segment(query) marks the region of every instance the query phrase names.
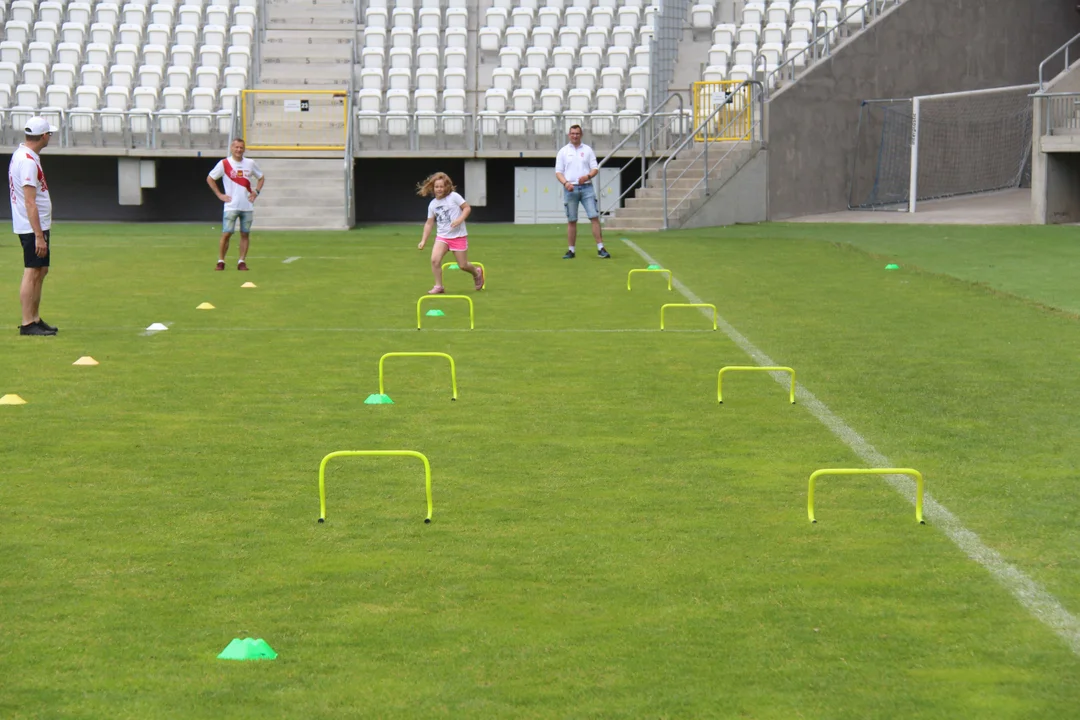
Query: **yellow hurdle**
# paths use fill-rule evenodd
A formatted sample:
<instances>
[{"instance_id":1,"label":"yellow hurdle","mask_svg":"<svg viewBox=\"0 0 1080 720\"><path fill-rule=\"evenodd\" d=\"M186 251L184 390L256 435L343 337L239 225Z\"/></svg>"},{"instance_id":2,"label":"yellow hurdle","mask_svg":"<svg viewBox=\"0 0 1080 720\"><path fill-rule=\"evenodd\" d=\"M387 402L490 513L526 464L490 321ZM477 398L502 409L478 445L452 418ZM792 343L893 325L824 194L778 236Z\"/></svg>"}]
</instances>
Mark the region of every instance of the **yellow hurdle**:
<instances>
[{"instance_id":1,"label":"yellow hurdle","mask_svg":"<svg viewBox=\"0 0 1080 720\"><path fill-rule=\"evenodd\" d=\"M323 523L326 517L325 470L326 466L331 459L339 457L364 456L402 456L419 458L424 463L427 505L427 515L424 523L431 523L433 507L431 485L431 473L430 464L426 456L419 452L406 450L369 450L365 451L337 451L327 454L322 460L319 467L320 516L318 522Z\"/></svg>"},{"instance_id":2,"label":"yellow hurdle","mask_svg":"<svg viewBox=\"0 0 1080 720\"><path fill-rule=\"evenodd\" d=\"M474 329L474 306L472 298L466 295L452 295L438 294L436 295L426 295L422 296L418 299L416 307L417 319L417 330L421 329L422 316L421 314L423 301L438 299L461 299L466 300L469 306L470 326L470 330Z\"/></svg>"},{"instance_id":3,"label":"yellow hurdle","mask_svg":"<svg viewBox=\"0 0 1080 720\"><path fill-rule=\"evenodd\" d=\"M662 305L660 316L660 328L663 332L665 328L665 310L670 307L685 308L711 308L713 312L713 331L717 330L717 325L718 313L715 305L706 303L691 303L687 304L681 303L670 303Z\"/></svg>"},{"instance_id":4,"label":"yellow hurdle","mask_svg":"<svg viewBox=\"0 0 1080 720\"><path fill-rule=\"evenodd\" d=\"M722 378L725 372L733 371L762 372L786 372L790 374L790 385L789 400L793 405L795 402L795 372L791 367L773 366L725 366L719 370L717 391L718 403L723 403L722 396Z\"/></svg>"},{"instance_id":5,"label":"yellow hurdle","mask_svg":"<svg viewBox=\"0 0 1080 720\"><path fill-rule=\"evenodd\" d=\"M628 274L627 283L627 287L628 291L631 290L631 279L634 273L667 273L667 278L668 290L672 291L672 276L670 270L666 269L659 269L655 268L651 269L638 268L636 269L631 269Z\"/></svg>"},{"instance_id":6,"label":"yellow hurdle","mask_svg":"<svg viewBox=\"0 0 1080 720\"><path fill-rule=\"evenodd\" d=\"M480 289L486 288L487 272L483 263L471 261L471 264L480 268L483 272L483 277L484 281ZM456 270L460 269L460 268L457 262L444 262L441 267L444 271L448 268Z\"/></svg>"},{"instance_id":7,"label":"yellow hurdle","mask_svg":"<svg viewBox=\"0 0 1080 720\"><path fill-rule=\"evenodd\" d=\"M379 395L385 395L384 382L384 362L386 358L393 357L441 357L445 358L449 361L452 381L452 401L457 400L456 366L453 358L448 354L440 352L393 352L384 354L380 359L378 367L379 385Z\"/></svg>"},{"instance_id":8,"label":"yellow hurdle","mask_svg":"<svg viewBox=\"0 0 1080 720\"><path fill-rule=\"evenodd\" d=\"M822 475L860 475L864 474L877 475L908 475L915 478L917 487L916 502L916 519L921 524L925 524L923 517L924 480L922 475L919 471L908 468L874 468L872 469L821 469L813 472L809 478L808 501L808 515L811 522L816 523L814 511L814 494L815 480Z\"/></svg>"}]
</instances>

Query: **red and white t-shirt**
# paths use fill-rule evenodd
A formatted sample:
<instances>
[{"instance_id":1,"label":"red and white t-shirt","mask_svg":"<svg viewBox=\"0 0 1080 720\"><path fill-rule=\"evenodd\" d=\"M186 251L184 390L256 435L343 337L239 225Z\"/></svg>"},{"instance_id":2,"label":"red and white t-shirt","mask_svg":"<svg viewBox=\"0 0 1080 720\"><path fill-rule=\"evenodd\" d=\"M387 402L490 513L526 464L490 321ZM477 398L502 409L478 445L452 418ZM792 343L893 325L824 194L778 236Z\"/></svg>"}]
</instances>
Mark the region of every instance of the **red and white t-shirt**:
<instances>
[{"instance_id":1,"label":"red and white t-shirt","mask_svg":"<svg viewBox=\"0 0 1080 720\"><path fill-rule=\"evenodd\" d=\"M256 188L255 181L263 177L263 173L252 159L246 158L238 161L230 157L218 162L210 172L209 177L215 180L223 179L224 185L224 193L232 199L224 205L225 210L251 211L255 208L247 195Z\"/></svg>"},{"instance_id":2,"label":"red and white t-shirt","mask_svg":"<svg viewBox=\"0 0 1080 720\"><path fill-rule=\"evenodd\" d=\"M9 166L9 191L11 204L13 232L20 235L34 232L28 218L23 187L32 186L36 189L36 201L40 225L42 231L50 229L52 207L47 183L41 167L39 156L23 144L13 153Z\"/></svg>"}]
</instances>

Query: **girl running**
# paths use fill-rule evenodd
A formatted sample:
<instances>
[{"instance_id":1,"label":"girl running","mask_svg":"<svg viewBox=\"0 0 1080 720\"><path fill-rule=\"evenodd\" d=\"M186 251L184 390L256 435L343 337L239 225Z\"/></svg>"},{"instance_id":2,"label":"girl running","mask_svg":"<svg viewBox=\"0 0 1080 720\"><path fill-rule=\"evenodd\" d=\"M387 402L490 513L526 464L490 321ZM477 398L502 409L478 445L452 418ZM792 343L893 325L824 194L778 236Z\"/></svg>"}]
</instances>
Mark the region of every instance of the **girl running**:
<instances>
[{"instance_id":1,"label":"girl running","mask_svg":"<svg viewBox=\"0 0 1080 720\"><path fill-rule=\"evenodd\" d=\"M471 212L471 208L461 195L457 193L450 177L441 171L431 175L422 183L417 186L417 193L422 197L435 196L429 205L427 219L418 248L423 249L434 226L437 226L436 239L432 249L431 264L435 285L427 294L443 294L442 261L448 250L453 252L460 269L473 275L476 291L481 290L484 283L483 270L469 263L467 257L468 242L465 221Z\"/></svg>"}]
</instances>

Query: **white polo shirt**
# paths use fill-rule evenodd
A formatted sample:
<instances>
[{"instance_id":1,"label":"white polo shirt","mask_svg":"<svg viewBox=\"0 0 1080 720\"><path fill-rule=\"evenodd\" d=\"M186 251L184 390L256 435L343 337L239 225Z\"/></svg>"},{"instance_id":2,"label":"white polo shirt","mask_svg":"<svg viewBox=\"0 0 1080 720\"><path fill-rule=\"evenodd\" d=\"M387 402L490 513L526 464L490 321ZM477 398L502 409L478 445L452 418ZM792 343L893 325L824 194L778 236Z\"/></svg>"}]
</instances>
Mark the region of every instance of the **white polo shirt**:
<instances>
[{"instance_id":1,"label":"white polo shirt","mask_svg":"<svg viewBox=\"0 0 1080 720\"><path fill-rule=\"evenodd\" d=\"M27 208L23 188L27 186L34 186L41 231L49 230L51 226L51 201L47 183L40 164L40 157L23 144L13 153L9 166L9 191L11 203L13 232L20 235L34 232L27 215Z\"/></svg>"},{"instance_id":2,"label":"white polo shirt","mask_svg":"<svg viewBox=\"0 0 1080 720\"><path fill-rule=\"evenodd\" d=\"M256 185L251 181L263 178L263 173L254 161L245 157L239 162L230 157L218 162L210 172L209 177L215 180L223 179L224 189L226 195L230 196L231 200L223 206L226 211L254 211L254 206L248 197L249 193L255 190Z\"/></svg>"},{"instance_id":3,"label":"white polo shirt","mask_svg":"<svg viewBox=\"0 0 1080 720\"><path fill-rule=\"evenodd\" d=\"M579 178L588 175L590 171L598 167L598 163L592 148L583 143L575 147L569 143L558 152L555 168L557 173L561 173L567 180L575 185L579 185Z\"/></svg>"}]
</instances>

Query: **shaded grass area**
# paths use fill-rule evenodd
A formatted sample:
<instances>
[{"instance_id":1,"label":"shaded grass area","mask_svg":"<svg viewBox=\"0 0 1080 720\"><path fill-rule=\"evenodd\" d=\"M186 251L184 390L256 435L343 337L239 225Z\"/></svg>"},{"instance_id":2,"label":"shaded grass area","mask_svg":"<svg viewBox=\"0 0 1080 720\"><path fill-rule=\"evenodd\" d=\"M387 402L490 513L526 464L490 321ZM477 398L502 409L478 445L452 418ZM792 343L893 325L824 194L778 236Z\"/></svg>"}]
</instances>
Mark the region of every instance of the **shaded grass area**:
<instances>
[{"instance_id":1,"label":"shaded grass area","mask_svg":"<svg viewBox=\"0 0 1080 720\"><path fill-rule=\"evenodd\" d=\"M2 716L6 717L312 717L433 715L443 717L1066 717L1077 703L1076 660L1067 647L934 528L916 526L910 505L875 479L829 479L818 488L818 527L805 520L805 478L817 467L861 464L854 454L765 376L725 377L725 404L715 404L716 370L749 359L693 310L668 316L669 332L658 333L660 303L683 301L655 276L625 291L626 271L644 263L611 237L613 260L562 260L560 228L473 227L471 256L489 268L488 289L476 295L477 330L469 333L463 304L435 303L447 313L415 331L415 299L431 285L426 255L415 250L420 228L372 228L345 234L255 233L249 273L213 273L214 233L193 226L59 226L43 312L62 334L46 340L0 335L0 393L19 392L30 404L0 412L0 541ZM1073 319L948 278L942 268L885 274L878 257L775 226L633 237L763 350L799 371L802 382L891 459L924 470L930 491L1012 562L1076 608L1073 390L1060 379L1061 360L1079 340ZM328 469L328 523L318 526L317 464L332 449L397 449L424 451L434 466L434 522L424 526L423 471L414 459L337 459ZM451 403L444 361L397 358L386 365L391 406L364 406L384 351L447 351L458 361L459 401ZM264 637L280 655L273 663L233 664L213 659L231 638ZM448 276L448 290L472 293L464 272ZM102 361L96 369L69 366L82 353ZM165 334L141 335L155 321L173 323ZM16 276L8 268L0 287L11 298Z\"/></svg>"}]
</instances>

